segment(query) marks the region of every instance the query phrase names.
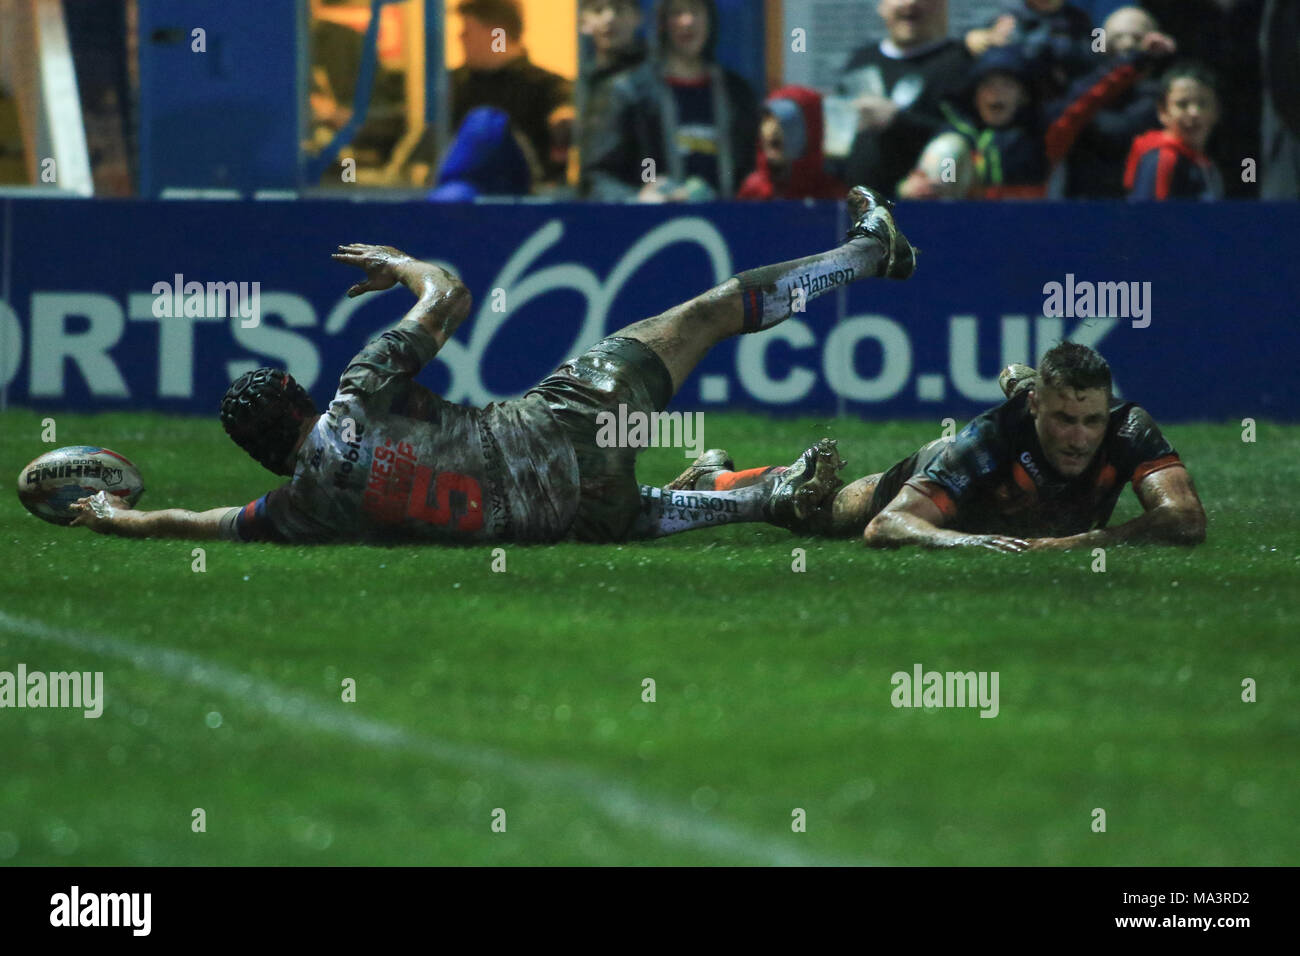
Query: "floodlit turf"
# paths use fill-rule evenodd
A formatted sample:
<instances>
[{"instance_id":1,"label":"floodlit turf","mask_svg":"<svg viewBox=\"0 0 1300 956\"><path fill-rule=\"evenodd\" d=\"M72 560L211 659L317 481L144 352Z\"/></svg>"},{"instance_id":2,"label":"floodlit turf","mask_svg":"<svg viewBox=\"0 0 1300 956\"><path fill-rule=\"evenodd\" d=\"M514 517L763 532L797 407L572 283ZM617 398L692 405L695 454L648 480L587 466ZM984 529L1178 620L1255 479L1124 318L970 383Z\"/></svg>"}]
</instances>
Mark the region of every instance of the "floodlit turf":
<instances>
[{"instance_id":1,"label":"floodlit turf","mask_svg":"<svg viewBox=\"0 0 1300 956\"><path fill-rule=\"evenodd\" d=\"M1209 543L1195 550L1112 547L1099 574L1091 554L873 553L853 542L802 540L766 526L739 526L631 546L506 547L507 572L492 573L490 549L206 545L206 573L192 571L191 542L116 540L38 522L10 495L1 509L0 669L103 671L108 703L97 721L66 710L0 710L0 864L696 864L773 863L1215 865L1300 863L1300 830L1295 813L1300 520L1294 504L1300 428L1260 423L1257 443L1243 444L1239 425L1173 426L1166 431L1189 464L1209 512ZM143 507L213 507L246 503L275 482L229 443L215 421L138 414L58 415L58 444L103 444L134 459L147 479ZM709 413L706 441L732 450L741 466L787 462L824 432L837 436L854 475L880 470L939 433L937 424L789 421ZM894 709L890 676L919 664L937 671L998 671L1001 712L992 720L971 709ZM42 451L39 413L0 414L0 464L9 476ZM665 482L684 465L679 450L651 450L642 457L642 480ZM792 573L792 548L807 548L807 572ZM1115 521L1136 514L1137 501L1126 491ZM1257 681L1258 703L1242 702L1242 679ZM343 679L356 679L356 703L341 701ZM807 832L791 832L794 809L806 810ZM1094 807L1106 811L1106 833L1092 832ZM191 831L194 809L206 811L206 833ZM642 702L643 679L656 681L656 702ZM491 830L494 809L505 809L506 833Z\"/></svg>"}]
</instances>

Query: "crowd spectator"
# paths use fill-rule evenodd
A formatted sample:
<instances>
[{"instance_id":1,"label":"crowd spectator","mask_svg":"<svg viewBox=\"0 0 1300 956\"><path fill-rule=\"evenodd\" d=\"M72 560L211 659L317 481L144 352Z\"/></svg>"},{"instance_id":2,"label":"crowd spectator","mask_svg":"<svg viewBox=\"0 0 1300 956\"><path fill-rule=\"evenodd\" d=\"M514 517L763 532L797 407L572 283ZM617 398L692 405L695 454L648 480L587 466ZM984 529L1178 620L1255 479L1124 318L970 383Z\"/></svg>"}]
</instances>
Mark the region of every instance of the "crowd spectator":
<instances>
[{"instance_id":1,"label":"crowd spectator","mask_svg":"<svg viewBox=\"0 0 1300 956\"><path fill-rule=\"evenodd\" d=\"M580 68L576 94L578 119L577 152L579 159L590 151L591 118L609 115L609 87L614 76L645 63L648 53L646 44L639 32L644 18L638 0L579 0L579 31L587 42L580 49ZM578 179L580 191L587 192L587 184L581 182L580 168L574 178Z\"/></svg>"},{"instance_id":2,"label":"crowd spectator","mask_svg":"<svg viewBox=\"0 0 1300 956\"><path fill-rule=\"evenodd\" d=\"M309 104L312 118L311 141L316 149L324 148L352 119L356 85L363 56L365 20L357 16L358 10L337 0L313 0L311 7L310 44L311 55ZM387 163L397 143L407 131L405 108L405 76L380 57L377 62L370 98L366 106L365 119L348 144L352 156L361 167L379 168ZM323 174L322 182L339 183L339 167L337 163Z\"/></svg>"},{"instance_id":3,"label":"crowd spectator","mask_svg":"<svg viewBox=\"0 0 1300 956\"><path fill-rule=\"evenodd\" d=\"M1082 102L1093 92L1105 89L1108 84L1122 83L1127 87L1110 97L1107 103L1079 133L1068 156L1062 193L1069 198L1118 199L1126 195L1123 180L1126 161L1135 136L1161 126L1156 112L1161 90L1159 78L1149 69L1117 72L1117 68L1126 65L1148 67L1149 63L1142 55L1143 44L1151 45L1147 38L1157 33L1157 24L1150 14L1136 6L1123 6L1111 13L1104 23L1106 43L1104 59L1091 73L1075 82L1067 96L1073 102ZM1177 48L1172 38L1165 38L1160 49L1171 53Z\"/></svg>"},{"instance_id":4,"label":"crowd spectator","mask_svg":"<svg viewBox=\"0 0 1300 956\"><path fill-rule=\"evenodd\" d=\"M738 194L739 199L842 199L848 188L825 170L823 105L821 95L812 89L800 86L788 86L774 91L765 102L761 121L755 170L747 177Z\"/></svg>"},{"instance_id":5,"label":"crowd spectator","mask_svg":"<svg viewBox=\"0 0 1300 956\"><path fill-rule=\"evenodd\" d=\"M1015 45L1005 45L990 47L974 65L966 93L941 107L950 122L946 133L954 133L963 138L970 153L974 182L968 186L959 182L960 194L987 199L1016 198L1040 198L1045 194L1048 172L1043 111L1030 65ZM932 171L914 169L899 190L904 198L934 198L937 194L935 184L946 177L935 177Z\"/></svg>"},{"instance_id":6,"label":"crowd spectator","mask_svg":"<svg viewBox=\"0 0 1300 956\"><path fill-rule=\"evenodd\" d=\"M565 78L533 64L521 42L524 25L518 0L464 0L456 7L464 22L460 36L465 63L450 73L452 127L458 129L473 108L489 105L505 112L530 145L541 166L543 180L549 184L563 181L567 157L567 139L558 128L563 116L571 116L572 84ZM495 29L504 32L494 36Z\"/></svg>"},{"instance_id":7,"label":"crowd spectator","mask_svg":"<svg viewBox=\"0 0 1300 956\"><path fill-rule=\"evenodd\" d=\"M1218 119L1217 83L1207 70L1196 64L1172 66L1164 75L1157 115L1163 128L1140 135L1133 143L1125 173L1125 184L1131 200L1218 199L1224 196L1223 184L1218 170L1205 152L1206 143Z\"/></svg>"},{"instance_id":8,"label":"crowd spectator","mask_svg":"<svg viewBox=\"0 0 1300 956\"><path fill-rule=\"evenodd\" d=\"M1218 90L1219 122L1207 147L1208 155L1217 168L1229 174L1224 177L1225 198L1258 199L1261 185L1242 176L1242 163L1246 158L1261 159L1262 89L1260 63L1260 31L1265 0L1142 0L1141 6L1154 16L1163 30L1178 41L1180 58L1201 64L1224 81Z\"/></svg>"},{"instance_id":9,"label":"crowd spectator","mask_svg":"<svg viewBox=\"0 0 1300 956\"><path fill-rule=\"evenodd\" d=\"M962 87L972 61L963 43L948 38L947 0L880 0L877 8L888 34L880 43L857 51L850 57L836 87L837 94L855 99L857 126L844 167L844 177L848 182L869 184L886 195L895 196L899 182L909 173L927 142L947 125L939 104Z\"/></svg>"},{"instance_id":10,"label":"crowd spectator","mask_svg":"<svg viewBox=\"0 0 1300 956\"><path fill-rule=\"evenodd\" d=\"M1063 94L1072 80L1092 68L1092 20L1084 10L1064 0L1005 0L1002 12L990 27L970 31L965 39L969 51L977 57L994 47L1010 45L1017 47L1038 87L1036 94L1045 103Z\"/></svg>"},{"instance_id":11,"label":"crowd spectator","mask_svg":"<svg viewBox=\"0 0 1300 956\"><path fill-rule=\"evenodd\" d=\"M982 198L1031 197L1049 194L1082 198L1223 196L1224 137L1232 136L1233 170L1245 157L1260 156L1260 194L1296 198L1300 185L1300 8L1296 0L1144 0L1141 6L1119 0L995 0L999 16L959 40L949 39L947 0L877 0L887 37L849 57L834 92L852 102L854 123L848 156L828 163L822 142L828 114L816 90L785 86L768 97L761 112L746 81L715 62L719 28L716 0L658 0L653 16L653 52L639 34L644 17L638 0L578 0L584 65L575 94L580 108L573 180L591 198L658 202L718 198L833 198L843 193L842 181L871 183L887 194L914 197L975 195ZM533 76L508 85L539 88L567 82L530 64L519 40L523 28L517 0L460 0L467 62L452 78L453 121L461 121L468 102L490 102L509 113L541 182L562 179L563 156L546 120L563 114L563 101L527 106L484 93L516 70ZM1241 36L1263 24L1252 37L1263 63L1265 146L1243 150L1251 135L1259 146L1259 106L1238 108L1258 76L1216 88L1210 71L1185 71L1172 86L1153 73L1154 61L1171 53L1210 52L1211 67L1239 49ZM1189 47L1158 31L1156 12L1175 11L1170 34L1193 38ZM490 49L494 27L505 29L509 53ZM938 167L960 170L962 182L935 181ZM1092 18L1105 18L1099 47Z\"/></svg>"},{"instance_id":12,"label":"crowd spectator","mask_svg":"<svg viewBox=\"0 0 1300 956\"><path fill-rule=\"evenodd\" d=\"M1072 97L1044 106L1040 101L1034 72L1015 45L992 47L981 57L973 71L971 91L963 111L959 105L944 104L951 118L951 132L926 148L921 163L908 178L900 192L910 198L936 198L970 196L987 199L1043 197L1052 174L1102 109L1124 96L1150 66L1174 53L1175 41L1152 30L1141 38L1139 49L1129 49L1090 82L1077 88ZM932 167L936 159L955 158L950 135L955 133L965 139L971 162L950 164L948 177L937 177ZM958 168L969 169L970 182L951 178ZM954 188L942 188L946 181Z\"/></svg>"},{"instance_id":13,"label":"crowd spectator","mask_svg":"<svg viewBox=\"0 0 1300 956\"><path fill-rule=\"evenodd\" d=\"M579 87L589 91L616 73L639 66L647 58L647 46L639 32L643 19L641 8L637 0L580 0L579 13L579 28L581 35L590 39L594 53L594 60L589 71L584 71Z\"/></svg>"},{"instance_id":14,"label":"crowd spectator","mask_svg":"<svg viewBox=\"0 0 1300 956\"><path fill-rule=\"evenodd\" d=\"M1300 3L1295 0L1268 0L1262 20L1261 45L1263 81L1262 154L1260 158L1260 197L1267 199L1300 199Z\"/></svg>"},{"instance_id":15,"label":"crowd spectator","mask_svg":"<svg viewBox=\"0 0 1300 956\"><path fill-rule=\"evenodd\" d=\"M638 68L618 74L610 82L598 110L592 110L584 131L583 179L591 197L599 199L637 199L654 202L731 197L752 169L758 130L758 101L745 79L721 67L713 58L718 36L717 8L713 0L662 0L656 7L656 56Z\"/></svg>"}]
</instances>

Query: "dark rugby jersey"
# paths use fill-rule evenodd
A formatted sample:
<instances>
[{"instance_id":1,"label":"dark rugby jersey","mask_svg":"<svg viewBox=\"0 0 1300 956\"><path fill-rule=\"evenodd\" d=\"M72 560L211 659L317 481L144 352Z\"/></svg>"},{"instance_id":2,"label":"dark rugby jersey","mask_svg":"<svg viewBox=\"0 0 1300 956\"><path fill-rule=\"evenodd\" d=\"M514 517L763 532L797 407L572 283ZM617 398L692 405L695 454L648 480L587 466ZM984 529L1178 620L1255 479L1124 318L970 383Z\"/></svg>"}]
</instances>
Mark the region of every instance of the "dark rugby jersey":
<instances>
[{"instance_id":1,"label":"dark rugby jersey","mask_svg":"<svg viewBox=\"0 0 1300 956\"><path fill-rule=\"evenodd\" d=\"M710 81L685 81L668 78L670 93L675 97L678 116L676 148L684 157L684 167L686 176L697 176L716 188L719 184L718 145L719 131L714 113L713 90Z\"/></svg>"},{"instance_id":2,"label":"dark rugby jersey","mask_svg":"<svg viewBox=\"0 0 1300 956\"><path fill-rule=\"evenodd\" d=\"M1023 393L974 419L954 439L932 442L881 479L881 484L906 484L930 497L946 517L945 527L965 532L1036 537L1073 535L1106 526L1126 482L1136 488L1148 474L1182 462L1147 411L1132 402L1113 404L1106 433L1094 459L1080 476L1066 479L1049 464L1039 442L1028 406L1028 393Z\"/></svg>"},{"instance_id":3,"label":"dark rugby jersey","mask_svg":"<svg viewBox=\"0 0 1300 956\"><path fill-rule=\"evenodd\" d=\"M412 380L437 350L433 339L415 320L404 320L371 341L346 368L334 398L299 451L293 480L223 518L223 535L232 539L319 542L341 540L545 541L563 538L577 510L579 485L575 452L541 396L534 396L477 409L449 403Z\"/></svg>"}]
</instances>

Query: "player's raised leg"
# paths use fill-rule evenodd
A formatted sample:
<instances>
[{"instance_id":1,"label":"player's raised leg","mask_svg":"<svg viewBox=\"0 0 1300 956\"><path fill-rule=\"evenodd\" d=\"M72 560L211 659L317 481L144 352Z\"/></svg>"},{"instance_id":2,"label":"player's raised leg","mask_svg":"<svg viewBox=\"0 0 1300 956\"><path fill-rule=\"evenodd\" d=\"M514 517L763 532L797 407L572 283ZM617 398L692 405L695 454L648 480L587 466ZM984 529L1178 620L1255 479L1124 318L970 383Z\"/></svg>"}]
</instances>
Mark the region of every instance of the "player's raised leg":
<instances>
[{"instance_id":1,"label":"player's raised leg","mask_svg":"<svg viewBox=\"0 0 1300 956\"><path fill-rule=\"evenodd\" d=\"M638 447L602 438L601 418L625 412L652 416L662 411L709 348L731 335L771 328L800 309L805 301L867 276L906 279L915 269L915 250L896 227L890 204L873 191L858 186L848 196L854 222L843 245L824 253L742 273L719 286L660 315L628 326L561 366L525 397L541 396L573 444L579 475L579 506L570 531L579 540L608 541L630 537L655 537L733 520L767 521L793 529L827 506L842 483L836 475L842 464L833 442L824 442L805 452L798 463L763 486L733 499L696 498L693 503L664 498L664 490L640 484L634 475Z\"/></svg>"},{"instance_id":2,"label":"player's raised leg","mask_svg":"<svg viewBox=\"0 0 1300 956\"><path fill-rule=\"evenodd\" d=\"M908 278L915 269L915 250L897 228L890 203L872 190L858 185L847 195L853 222L843 245L822 253L743 272L708 291L661 314L632 324L613 334L617 337L636 339L653 350L668 368L675 392L711 347L730 336L767 330L788 318L807 301L856 280L871 277Z\"/></svg>"}]
</instances>

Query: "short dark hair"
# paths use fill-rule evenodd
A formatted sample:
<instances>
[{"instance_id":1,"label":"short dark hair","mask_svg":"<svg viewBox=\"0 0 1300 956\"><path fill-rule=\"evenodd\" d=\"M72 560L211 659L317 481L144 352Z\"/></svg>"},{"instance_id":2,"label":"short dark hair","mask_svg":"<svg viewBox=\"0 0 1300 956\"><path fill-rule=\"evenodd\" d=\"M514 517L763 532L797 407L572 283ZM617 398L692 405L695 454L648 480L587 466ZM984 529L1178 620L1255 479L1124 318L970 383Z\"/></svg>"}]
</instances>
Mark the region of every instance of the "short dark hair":
<instances>
[{"instance_id":1,"label":"short dark hair","mask_svg":"<svg viewBox=\"0 0 1300 956\"><path fill-rule=\"evenodd\" d=\"M1200 63L1188 60L1183 60L1174 63L1164 71L1161 77L1161 90L1159 102L1162 107L1167 106L1168 98L1174 83L1180 79L1190 79L1212 90L1217 100L1219 89L1218 77L1208 68Z\"/></svg>"},{"instance_id":2,"label":"short dark hair","mask_svg":"<svg viewBox=\"0 0 1300 956\"><path fill-rule=\"evenodd\" d=\"M700 55L707 61L715 62L719 26L718 21L719 15L715 0L695 0L704 10L709 23L706 41ZM667 28L668 10L673 0L658 0L655 12L657 51L661 58L666 55L669 44L669 32Z\"/></svg>"},{"instance_id":3,"label":"short dark hair","mask_svg":"<svg viewBox=\"0 0 1300 956\"><path fill-rule=\"evenodd\" d=\"M228 435L260 464L275 474L289 476L293 474L289 459L301 433L303 421L317 414L316 406L306 391L286 371L270 368L260 368L244 374L231 385L223 398L221 406L221 421Z\"/></svg>"},{"instance_id":4,"label":"short dark hair","mask_svg":"<svg viewBox=\"0 0 1300 956\"><path fill-rule=\"evenodd\" d=\"M1050 349L1043 357L1038 368L1038 379L1045 386L1056 388L1072 388L1078 390L1103 388L1110 400L1112 381L1109 365L1099 353L1087 346L1071 342L1063 342Z\"/></svg>"},{"instance_id":5,"label":"short dark hair","mask_svg":"<svg viewBox=\"0 0 1300 956\"><path fill-rule=\"evenodd\" d=\"M518 0L463 0L456 8L460 16L471 16L485 24L504 29L508 39L518 40L523 33L523 19Z\"/></svg>"}]
</instances>

